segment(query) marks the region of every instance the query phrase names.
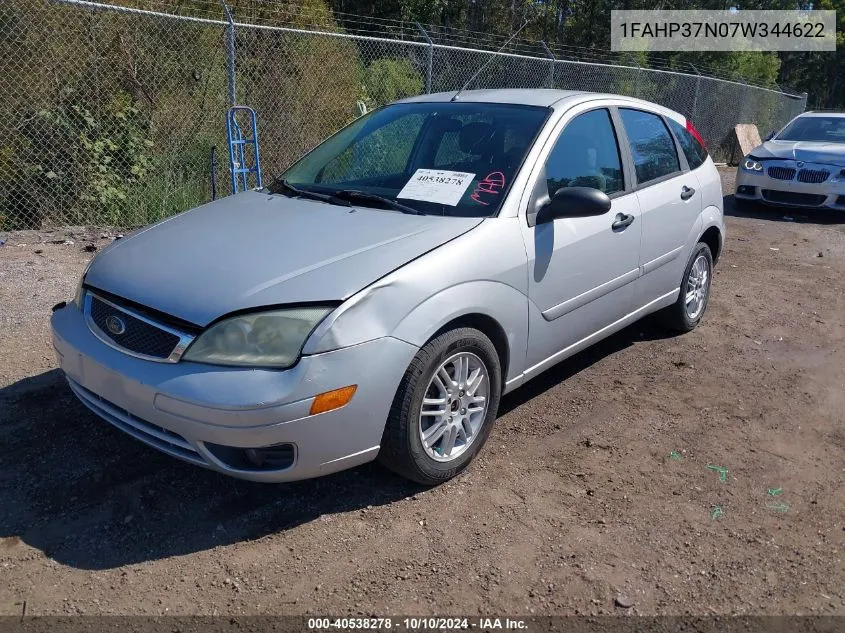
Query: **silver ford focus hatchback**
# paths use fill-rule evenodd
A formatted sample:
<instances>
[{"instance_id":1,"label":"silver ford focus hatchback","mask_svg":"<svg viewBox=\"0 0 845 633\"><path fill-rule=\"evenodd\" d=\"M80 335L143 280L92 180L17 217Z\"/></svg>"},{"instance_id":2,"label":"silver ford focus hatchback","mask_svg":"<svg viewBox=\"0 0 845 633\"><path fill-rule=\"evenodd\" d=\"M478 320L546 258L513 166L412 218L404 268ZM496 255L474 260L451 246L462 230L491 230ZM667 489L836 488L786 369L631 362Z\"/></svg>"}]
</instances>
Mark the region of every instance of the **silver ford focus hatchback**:
<instances>
[{"instance_id":1,"label":"silver ford focus hatchback","mask_svg":"<svg viewBox=\"0 0 845 633\"><path fill-rule=\"evenodd\" d=\"M72 390L86 406L119 429L174 457L240 478L272 483L314 477L374 460L425 485L446 481L468 465L490 434L501 396L555 364L650 313L659 311L667 327L686 332L699 324L708 304L713 268L725 240L720 179L692 123L675 112L647 102L615 95L549 90L493 90L427 95L392 104L359 118L308 153L267 188L231 196L178 215L111 243L87 267L73 301L55 308L52 318L53 344Z\"/></svg>"}]
</instances>

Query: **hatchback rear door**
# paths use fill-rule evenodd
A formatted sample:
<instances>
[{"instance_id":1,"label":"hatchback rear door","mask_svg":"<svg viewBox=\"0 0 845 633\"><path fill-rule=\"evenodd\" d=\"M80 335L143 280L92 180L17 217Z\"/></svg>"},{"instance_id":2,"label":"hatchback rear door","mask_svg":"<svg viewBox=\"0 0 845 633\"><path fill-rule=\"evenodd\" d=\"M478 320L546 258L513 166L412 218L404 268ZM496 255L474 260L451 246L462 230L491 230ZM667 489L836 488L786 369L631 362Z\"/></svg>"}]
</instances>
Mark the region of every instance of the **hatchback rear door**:
<instances>
[{"instance_id":1,"label":"hatchback rear door","mask_svg":"<svg viewBox=\"0 0 845 633\"><path fill-rule=\"evenodd\" d=\"M636 299L639 308L679 289L688 254L684 250L698 223L702 207L701 186L669 128L668 120L660 113L635 106L618 109L628 143L636 181L636 193L642 218L642 238L640 252L641 276L637 283Z\"/></svg>"}]
</instances>

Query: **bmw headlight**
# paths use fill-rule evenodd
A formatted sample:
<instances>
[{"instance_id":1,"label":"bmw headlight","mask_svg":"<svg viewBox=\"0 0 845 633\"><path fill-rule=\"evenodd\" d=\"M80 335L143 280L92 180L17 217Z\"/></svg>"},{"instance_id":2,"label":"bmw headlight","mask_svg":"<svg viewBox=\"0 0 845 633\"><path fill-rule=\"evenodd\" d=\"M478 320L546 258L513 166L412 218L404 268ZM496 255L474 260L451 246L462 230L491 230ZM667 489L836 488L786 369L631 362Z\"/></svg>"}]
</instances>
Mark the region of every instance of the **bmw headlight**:
<instances>
[{"instance_id":1,"label":"bmw headlight","mask_svg":"<svg viewBox=\"0 0 845 633\"><path fill-rule=\"evenodd\" d=\"M321 306L285 309L240 315L226 319L214 325L198 337L184 353L182 360L211 364L238 366L259 366L285 368L295 363L307 338L317 325L333 308Z\"/></svg>"},{"instance_id":2,"label":"bmw headlight","mask_svg":"<svg viewBox=\"0 0 845 633\"><path fill-rule=\"evenodd\" d=\"M749 156L744 159L742 165L743 168L748 171L758 172L762 172L763 168L762 164L757 160Z\"/></svg>"}]
</instances>

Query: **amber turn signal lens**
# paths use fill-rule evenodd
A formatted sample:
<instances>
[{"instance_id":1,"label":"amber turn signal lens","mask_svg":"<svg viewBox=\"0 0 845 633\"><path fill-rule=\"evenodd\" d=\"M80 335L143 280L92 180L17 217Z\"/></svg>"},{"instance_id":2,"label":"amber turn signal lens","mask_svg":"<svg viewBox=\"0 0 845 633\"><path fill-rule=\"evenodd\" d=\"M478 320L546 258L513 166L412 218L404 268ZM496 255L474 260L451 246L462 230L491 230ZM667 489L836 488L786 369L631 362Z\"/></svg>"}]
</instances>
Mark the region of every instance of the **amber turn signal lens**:
<instances>
[{"instance_id":1,"label":"amber turn signal lens","mask_svg":"<svg viewBox=\"0 0 845 633\"><path fill-rule=\"evenodd\" d=\"M310 409L310 415L326 412L345 406L352 398L357 388L357 385L352 385L320 394L315 397Z\"/></svg>"}]
</instances>

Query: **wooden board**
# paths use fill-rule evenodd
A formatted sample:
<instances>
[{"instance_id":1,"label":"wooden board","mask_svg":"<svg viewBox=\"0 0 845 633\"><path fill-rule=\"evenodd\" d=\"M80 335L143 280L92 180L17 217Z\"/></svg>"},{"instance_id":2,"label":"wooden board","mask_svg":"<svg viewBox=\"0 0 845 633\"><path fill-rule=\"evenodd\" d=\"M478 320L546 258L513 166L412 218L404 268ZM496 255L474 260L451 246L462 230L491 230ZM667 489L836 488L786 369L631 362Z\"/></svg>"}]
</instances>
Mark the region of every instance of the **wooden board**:
<instances>
[{"instance_id":1,"label":"wooden board","mask_svg":"<svg viewBox=\"0 0 845 633\"><path fill-rule=\"evenodd\" d=\"M731 145L733 149L730 159L730 164L735 164L755 148L762 144L758 129L755 124L739 124L734 127L734 132Z\"/></svg>"}]
</instances>

